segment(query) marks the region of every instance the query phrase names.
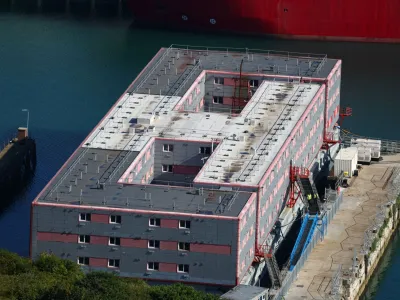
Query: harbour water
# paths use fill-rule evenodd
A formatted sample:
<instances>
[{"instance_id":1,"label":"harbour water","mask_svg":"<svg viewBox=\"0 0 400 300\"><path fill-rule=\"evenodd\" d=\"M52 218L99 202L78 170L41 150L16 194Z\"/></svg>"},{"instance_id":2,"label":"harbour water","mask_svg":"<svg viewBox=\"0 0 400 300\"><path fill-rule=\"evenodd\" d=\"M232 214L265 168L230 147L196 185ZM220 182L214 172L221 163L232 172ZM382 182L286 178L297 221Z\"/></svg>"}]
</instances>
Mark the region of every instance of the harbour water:
<instances>
[{"instance_id":1,"label":"harbour water","mask_svg":"<svg viewBox=\"0 0 400 300\"><path fill-rule=\"evenodd\" d=\"M355 43L344 43L274 40L263 38L156 31L129 28L129 21L73 20L60 16L21 15L4 13L0 17L0 141L8 141L18 126L26 124L26 114L21 109L30 109L30 133L37 141L38 165L34 179L25 190L16 195L13 205L0 209L0 248L5 248L23 255L28 255L30 203L140 71L160 48L173 44L241 47L319 53L343 59L341 103L352 107L354 116L345 121L344 127L357 134L400 140L398 111L400 107L398 84L400 65L400 45ZM392 245L386 270L372 282L365 299L395 299L394 289L400 282L397 267L400 263L400 243L398 239Z\"/></svg>"}]
</instances>

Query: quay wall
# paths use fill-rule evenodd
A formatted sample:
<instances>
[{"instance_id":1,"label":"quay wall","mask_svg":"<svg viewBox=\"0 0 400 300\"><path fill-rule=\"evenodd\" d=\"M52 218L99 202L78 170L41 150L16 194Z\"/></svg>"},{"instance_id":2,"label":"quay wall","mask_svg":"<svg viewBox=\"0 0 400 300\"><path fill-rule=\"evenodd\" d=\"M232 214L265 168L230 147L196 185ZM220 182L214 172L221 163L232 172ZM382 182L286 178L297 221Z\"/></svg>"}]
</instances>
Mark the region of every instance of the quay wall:
<instances>
[{"instance_id":1,"label":"quay wall","mask_svg":"<svg viewBox=\"0 0 400 300\"><path fill-rule=\"evenodd\" d=\"M364 255L363 259L364 263L360 263L360 267L354 278L349 283L345 278L344 289L345 299L359 299L362 295L370 279L384 254L387 247L391 241L399 225L399 204L393 203L387 209L388 214L385 220L388 220L381 225L381 235L378 229L376 239L372 248L368 254ZM393 213L389 213L390 210Z\"/></svg>"}]
</instances>

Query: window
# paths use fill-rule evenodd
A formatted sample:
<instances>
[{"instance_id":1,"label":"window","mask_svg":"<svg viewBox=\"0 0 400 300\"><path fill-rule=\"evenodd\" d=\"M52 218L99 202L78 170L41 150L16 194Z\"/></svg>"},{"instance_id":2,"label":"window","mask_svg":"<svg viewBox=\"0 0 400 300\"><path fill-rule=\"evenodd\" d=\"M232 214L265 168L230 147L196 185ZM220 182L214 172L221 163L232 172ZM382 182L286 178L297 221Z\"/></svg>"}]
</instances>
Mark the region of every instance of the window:
<instances>
[{"instance_id":1,"label":"window","mask_svg":"<svg viewBox=\"0 0 400 300\"><path fill-rule=\"evenodd\" d=\"M211 147L200 147L199 149L199 153L204 154L211 154Z\"/></svg>"},{"instance_id":2,"label":"window","mask_svg":"<svg viewBox=\"0 0 400 300\"><path fill-rule=\"evenodd\" d=\"M78 242L81 243L89 244L90 242L90 236L88 235L79 235L79 239Z\"/></svg>"},{"instance_id":3,"label":"window","mask_svg":"<svg viewBox=\"0 0 400 300\"><path fill-rule=\"evenodd\" d=\"M120 264L120 260L118 259L109 259L108 262L108 267L117 268L119 268Z\"/></svg>"},{"instance_id":4,"label":"window","mask_svg":"<svg viewBox=\"0 0 400 300\"><path fill-rule=\"evenodd\" d=\"M223 85L224 83L224 78L220 77L215 77L214 80L214 84Z\"/></svg>"},{"instance_id":5,"label":"window","mask_svg":"<svg viewBox=\"0 0 400 300\"><path fill-rule=\"evenodd\" d=\"M184 220L180 220L179 223L179 228L184 229L190 229L191 222L189 221Z\"/></svg>"},{"instance_id":6,"label":"window","mask_svg":"<svg viewBox=\"0 0 400 300\"><path fill-rule=\"evenodd\" d=\"M89 213L80 213L79 217L79 221L84 221L88 222L91 221L91 214Z\"/></svg>"},{"instance_id":7,"label":"window","mask_svg":"<svg viewBox=\"0 0 400 300\"><path fill-rule=\"evenodd\" d=\"M171 165L162 165L162 172L165 172L172 173L173 169L173 166Z\"/></svg>"},{"instance_id":8,"label":"window","mask_svg":"<svg viewBox=\"0 0 400 300\"><path fill-rule=\"evenodd\" d=\"M188 273L189 271L189 265L185 264L179 264L178 266L178 270L176 270L180 273Z\"/></svg>"},{"instance_id":9,"label":"window","mask_svg":"<svg viewBox=\"0 0 400 300\"><path fill-rule=\"evenodd\" d=\"M78 257L77 263L80 265L89 265L89 257Z\"/></svg>"},{"instance_id":10,"label":"window","mask_svg":"<svg viewBox=\"0 0 400 300\"><path fill-rule=\"evenodd\" d=\"M160 225L160 219L158 218L151 218L149 221L149 225L155 227L159 227Z\"/></svg>"},{"instance_id":11,"label":"window","mask_svg":"<svg viewBox=\"0 0 400 300\"><path fill-rule=\"evenodd\" d=\"M111 215L109 221L109 223L117 224L121 224L121 216L119 215Z\"/></svg>"},{"instance_id":12,"label":"window","mask_svg":"<svg viewBox=\"0 0 400 300\"><path fill-rule=\"evenodd\" d=\"M223 104L223 97L221 96L213 96L213 103L216 104Z\"/></svg>"},{"instance_id":13,"label":"window","mask_svg":"<svg viewBox=\"0 0 400 300\"><path fill-rule=\"evenodd\" d=\"M118 237L110 237L109 240L109 245L114 245L119 246L120 244L120 238Z\"/></svg>"},{"instance_id":14,"label":"window","mask_svg":"<svg viewBox=\"0 0 400 300\"><path fill-rule=\"evenodd\" d=\"M164 144L163 147L163 152L173 152L173 145L171 144Z\"/></svg>"},{"instance_id":15,"label":"window","mask_svg":"<svg viewBox=\"0 0 400 300\"><path fill-rule=\"evenodd\" d=\"M160 241L158 240L149 240L148 243L148 248L155 248L159 249L160 247Z\"/></svg>"},{"instance_id":16,"label":"window","mask_svg":"<svg viewBox=\"0 0 400 300\"><path fill-rule=\"evenodd\" d=\"M258 80L249 80L249 83L250 87L258 87L259 85L259 84Z\"/></svg>"},{"instance_id":17,"label":"window","mask_svg":"<svg viewBox=\"0 0 400 300\"><path fill-rule=\"evenodd\" d=\"M148 262L147 265L147 269L149 270L158 271L159 269L159 263L157 262Z\"/></svg>"},{"instance_id":18,"label":"window","mask_svg":"<svg viewBox=\"0 0 400 300\"><path fill-rule=\"evenodd\" d=\"M180 242L178 244L178 250L183 251L190 251L190 243Z\"/></svg>"}]
</instances>

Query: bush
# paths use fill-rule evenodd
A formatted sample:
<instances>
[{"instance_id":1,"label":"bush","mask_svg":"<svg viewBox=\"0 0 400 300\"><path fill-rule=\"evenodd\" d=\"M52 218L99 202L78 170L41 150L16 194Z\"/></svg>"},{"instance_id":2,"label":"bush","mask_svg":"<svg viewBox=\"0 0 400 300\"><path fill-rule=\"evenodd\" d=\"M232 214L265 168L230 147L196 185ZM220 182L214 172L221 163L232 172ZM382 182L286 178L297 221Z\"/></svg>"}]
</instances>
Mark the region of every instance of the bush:
<instances>
[{"instance_id":1,"label":"bush","mask_svg":"<svg viewBox=\"0 0 400 300\"><path fill-rule=\"evenodd\" d=\"M44 253L33 263L37 270L41 272L52 273L56 275L68 277L69 280L78 280L83 278L84 274L79 266L75 263L71 261L67 260L61 259L51 254Z\"/></svg>"},{"instance_id":2,"label":"bush","mask_svg":"<svg viewBox=\"0 0 400 300\"><path fill-rule=\"evenodd\" d=\"M15 275L23 273L26 273L32 270L32 265L29 259L23 258L14 253L13 253L0 249L0 274L3 275Z\"/></svg>"},{"instance_id":3,"label":"bush","mask_svg":"<svg viewBox=\"0 0 400 300\"><path fill-rule=\"evenodd\" d=\"M173 285L169 285L153 286L150 292L151 298L154 300L173 300L177 299L184 300L193 300L191 299L207 300L220 299L213 295L200 292L196 290L192 287L181 284L175 284Z\"/></svg>"},{"instance_id":4,"label":"bush","mask_svg":"<svg viewBox=\"0 0 400 300\"><path fill-rule=\"evenodd\" d=\"M196 290L192 287L180 284L161 286L149 286L144 281L127 278L121 278L112 273L104 272L92 272L84 274L79 266L75 263L71 261L62 259L50 254L42 254L33 264L29 260L4 250L0 250L0 299L37 300L146 300L173 300L177 299L186 300L213 300L219 298L213 295L200 292Z\"/></svg>"},{"instance_id":5,"label":"bush","mask_svg":"<svg viewBox=\"0 0 400 300\"><path fill-rule=\"evenodd\" d=\"M77 286L85 290L87 294L85 295L91 299L104 299L127 300L132 299L132 290L129 284L115 275L111 273L105 272L91 272L86 275L82 280L77 283Z\"/></svg>"},{"instance_id":6,"label":"bush","mask_svg":"<svg viewBox=\"0 0 400 300\"><path fill-rule=\"evenodd\" d=\"M50 289L54 286L60 282L56 278L50 274L35 272L25 273L18 276L13 284L11 291L11 299L26 300L32 300L41 299L42 295L46 293Z\"/></svg>"}]
</instances>

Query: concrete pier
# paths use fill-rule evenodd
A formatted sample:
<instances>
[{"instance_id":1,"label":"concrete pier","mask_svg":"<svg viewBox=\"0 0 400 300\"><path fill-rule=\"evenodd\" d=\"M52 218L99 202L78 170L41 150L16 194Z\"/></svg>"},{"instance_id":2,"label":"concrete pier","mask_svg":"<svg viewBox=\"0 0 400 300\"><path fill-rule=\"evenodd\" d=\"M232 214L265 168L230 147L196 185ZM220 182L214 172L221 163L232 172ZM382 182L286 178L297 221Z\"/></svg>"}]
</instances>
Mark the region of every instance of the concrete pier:
<instances>
[{"instance_id":1,"label":"concrete pier","mask_svg":"<svg viewBox=\"0 0 400 300\"><path fill-rule=\"evenodd\" d=\"M395 172L400 166L400 154L383 157L383 161L362 168L358 177L353 177L350 181L350 186L344 193L343 203L328 228L328 232L323 241L316 245L286 295L284 300L311 299L331 299L336 294L341 299L358 299L366 285L398 222L398 214L395 202L387 204L394 197L394 186L397 182L393 182ZM372 240L368 245L366 250L366 240Z\"/></svg>"}]
</instances>

